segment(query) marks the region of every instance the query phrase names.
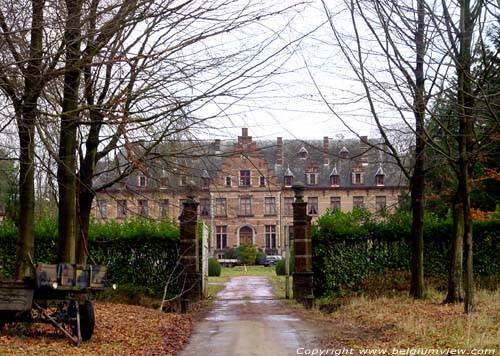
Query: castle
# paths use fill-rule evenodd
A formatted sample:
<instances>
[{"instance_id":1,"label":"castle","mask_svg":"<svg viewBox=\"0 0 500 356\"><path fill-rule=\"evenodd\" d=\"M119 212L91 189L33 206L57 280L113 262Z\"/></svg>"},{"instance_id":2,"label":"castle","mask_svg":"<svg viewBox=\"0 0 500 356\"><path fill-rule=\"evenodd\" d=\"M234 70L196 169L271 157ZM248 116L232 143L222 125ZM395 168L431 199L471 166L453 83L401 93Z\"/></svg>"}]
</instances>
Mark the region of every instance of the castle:
<instances>
[{"instance_id":1,"label":"castle","mask_svg":"<svg viewBox=\"0 0 500 356\"><path fill-rule=\"evenodd\" d=\"M300 181L306 186L305 197L308 213L313 219L329 211L333 214L336 210L349 211L355 208L365 208L375 214L394 210L408 190L406 181L391 156L386 153L383 144L363 136L359 139L335 140L325 137L321 140L283 140L280 136L274 141L255 141L248 134L248 128L242 128L242 134L234 141L217 140L207 143L179 142L170 153L171 161L167 162L153 159L124 179L97 194L94 211L96 219L122 219L136 215L159 219L177 219L184 199L191 193L199 203L199 218L210 227L210 253L220 258L226 249L244 244L254 244L269 254L281 254L284 247L285 236L290 233L293 222L293 184Z\"/></svg>"}]
</instances>

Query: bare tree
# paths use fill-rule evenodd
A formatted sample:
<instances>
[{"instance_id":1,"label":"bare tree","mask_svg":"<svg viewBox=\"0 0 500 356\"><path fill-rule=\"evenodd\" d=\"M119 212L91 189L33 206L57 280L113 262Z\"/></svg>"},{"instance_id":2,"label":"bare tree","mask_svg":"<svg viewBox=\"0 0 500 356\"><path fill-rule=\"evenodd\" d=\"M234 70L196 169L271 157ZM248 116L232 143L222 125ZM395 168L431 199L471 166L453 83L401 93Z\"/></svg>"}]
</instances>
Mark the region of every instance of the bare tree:
<instances>
[{"instance_id":1,"label":"bare tree","mask_svg":"<svg viewBox=\"0 0 500 356\"><path fill-rule=\"evenodd\" d=\"M272 75L280 73L282 64L293 54L294 40L282 39L287 26L275 30L267 24L268 19L281 16L291 18L299 2L293 4L260 2L242 3L234 0L174 1L138 0L116 1L88 1L67 0L48 3L41 1L26 2L21 6L5 1L0 5L1 45L9 51L0 62L1 91L10 101L16 115L20 139L22 221L18 252L19 276L28 275L33 254L34 168L35 141L40 140L57 163L59 218L59 260L66 262L83 261L90 211L96 191L112 184L136 169L141 169L144 160L153 157L154 147L168 140L201 128L208 118L221 115L234 103L255 91ZM121 152L126 152L128 160L108 182L96 186L97 165L102 160L114 161ZM135 150L135 141L148 140L143 150ZM26 79L23 88L17 78ZM77 233L81 241L76 242Z\"/></svg>"},{"instance_id":2,"label":"bare tree","mask_svg":"<svg viewBox=\"0 0 500 356\"><path fill-rule=\"evenodd\" d=\"M416 298L423 298L425 294L424 273L424 250L423 229L424 219L425 155L427 138L425 129L428 106L434 92L439 90L441 75L438 69L431 67L427 51L433 47L428 44L434 30L426 19L428 10L424 1L420 0L415 3L402 3L394 1L383 2L375 1L346 1L345 5L349 12L352 27L350 35L340 32L327 5L323 3L334 36L362 89L362 96L369 107L369 111L384 142L384 149L395 158L398 165L410 182L412 213L412 250L410 295ZM384 121L382 113L389 106L394 114L394 120L399 120L404 123L404 130L414 143L413 157L411 165L402 152L397 149L396 135L391 134L391 124ZM354 132L347 119L340 117L345 125ZM433 59L438 67L442 59ZM354 46L347 43L352 36ZM429 87L426 91L426 79ZM332 105L328 106L336 113Z\"/></svg>"}]
</instances>

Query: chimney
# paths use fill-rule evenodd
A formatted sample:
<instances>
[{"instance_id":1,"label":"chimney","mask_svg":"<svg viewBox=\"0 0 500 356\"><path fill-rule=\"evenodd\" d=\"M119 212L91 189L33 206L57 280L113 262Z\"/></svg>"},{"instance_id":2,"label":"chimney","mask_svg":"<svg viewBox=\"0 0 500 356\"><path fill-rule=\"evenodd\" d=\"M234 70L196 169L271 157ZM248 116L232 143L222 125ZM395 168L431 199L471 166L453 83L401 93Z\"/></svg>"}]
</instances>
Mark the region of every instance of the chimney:
<instances>
[{"instance_id":1,"label":"chimney","mask_svg":"<svg viewBox=\"0 0 500 356\"><path fill-rule=\"evenodd\" d=\"M369 144L368 143L368 137L366 136L361 136L360 139L360 151L361 149L360 159L362 164L365 165L368 163L368 152L370 148Z\"/></svg>"},{"instance_id":2,"label":"chimney","mask_svg":"<svg viewBox=\"0 0 500 356\"><path fill-rule=\"evenodd\" d=\"M283 142L282 137L277 137L277 157L276 164L279 165L283 165Z\"/></svg>"},{"instance_id":3,"label":"chimney","mask_svg":"<svg viewBox=\"0 0 500 356\"><path fill-rule=\"evenodd\" d=\"M329 166L329 152L328 154L329 148L329 139L326 135L323 139L323 165L325 166Z\"/></svg>"},{"instance_id":4,"label":"chimney","mask_svg":"<svg viewBox=\"0 0 500 356\"><path fill-rule=\"evenodd\" d=\"M239 136L238 139L238 143L244 146L246 146L252 143L252 137L250 136L248 136L248 128L242 128L242 136Z\"/></svg>"}]
</instances>

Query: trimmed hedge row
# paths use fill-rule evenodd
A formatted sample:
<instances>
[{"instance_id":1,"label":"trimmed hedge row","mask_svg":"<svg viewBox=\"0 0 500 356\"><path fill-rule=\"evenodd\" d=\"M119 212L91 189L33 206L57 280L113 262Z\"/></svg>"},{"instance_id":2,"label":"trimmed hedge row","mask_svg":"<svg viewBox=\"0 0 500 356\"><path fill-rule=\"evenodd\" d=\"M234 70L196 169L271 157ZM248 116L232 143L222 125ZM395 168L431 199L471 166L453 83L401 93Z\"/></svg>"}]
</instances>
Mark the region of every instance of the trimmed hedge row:
<instances>
[{"instance_id":1,"label":"trimmed hedge row","mask_svg":"<svg viewBox=\"0 0 500 356\"><path fill-rule=\"evenodd\" d=\"M313 262L315 295L319 296L338 291L344 288L356 289L364 279L370 275L383 273L387 271L409 270L411 253L410 245L411 217L407 215L393 216L383 223L375 223L366 216L361 219L348 213L340 213L344 216L326 215L320 218L317 225L313 227ZM474 222L474 274L480 276L500 275L500 221ZM424 255L425 276L446 276L448 268L448 260L451 235L451 222L431 220L425 223L424 237L425 246Z\"/></svg>"},{"instance_id":2,"label":"trimmed hedge row","mask_svg":"<svg viewBox=\"0 0 500 356\"><path fill-rule=\"evenodd\" d=\"M144 286L154 291L161 292L165 283L171 275L177 275L176 267L178 258L179 240L179 228L163 222L159 223L144 219L128 220L121 224L116 222L96 223L92 224L89 229L89 263L102 264L108 266L110 280L119 284L131 284ZM56 263L57 223L53 220L44 220L37 224L35 230L35 262ZM4 222L0 227L0 273L5 277L11 276L14 270L17 229L11 222ZM174 287L171 291L176 292Z\"/></svg>"}]
</instances>

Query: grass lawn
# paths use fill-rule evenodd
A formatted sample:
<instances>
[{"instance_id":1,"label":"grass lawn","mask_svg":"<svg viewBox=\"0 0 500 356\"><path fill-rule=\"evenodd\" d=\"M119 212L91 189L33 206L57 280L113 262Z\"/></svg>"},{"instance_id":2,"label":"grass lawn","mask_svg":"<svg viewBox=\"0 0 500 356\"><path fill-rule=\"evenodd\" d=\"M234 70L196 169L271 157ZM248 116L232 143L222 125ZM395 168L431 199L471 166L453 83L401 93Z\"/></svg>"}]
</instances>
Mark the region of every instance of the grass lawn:
<instances>
[{"instance_id":1,"label":"grass lawn","mask_svg":"<svg viewBox=\"0 0 500 356\"><path fill-rule=\"evenodd\" d=\"M268 277L274 293L277 298L285 298L285 276L277 276L275 270L274 266L269 267L261 266L237 266L233 267L223 267L222 269L221 276L217 277L209 277L209 283L208 288L209 296L214 297L218 292L224 288L224 284L232 277L241 276L263 276ZM292 279L290 276L290 287L292 283Z\"/></svg>"},{"instance_id":2,"label":"grass lawn","mask_svg":"<svg viewBox=\"0 0 500 356\"><path fill-rule=\"evenodd\" d=\"M476 293L476 310L472 315L463 314L463 304L450 305L442 303L446 295L433 291L427 299L417 300L404 295L388 297L352 297L342 306L330 314L321 313L318 309L306 310L296 304L287 304L304 316L327 322L330 335L325 346L335 348L340 344L355 350L366 348L384 350L388 350L387 355L396 350L411 350L417 354L425 354L425 350L464 349L468 352L472 350L479 350L484 355L493 355L486 350L496 350L495 355L500 355L500 291L493 292L481 290Z\"/></svg>"}]
</instances>

